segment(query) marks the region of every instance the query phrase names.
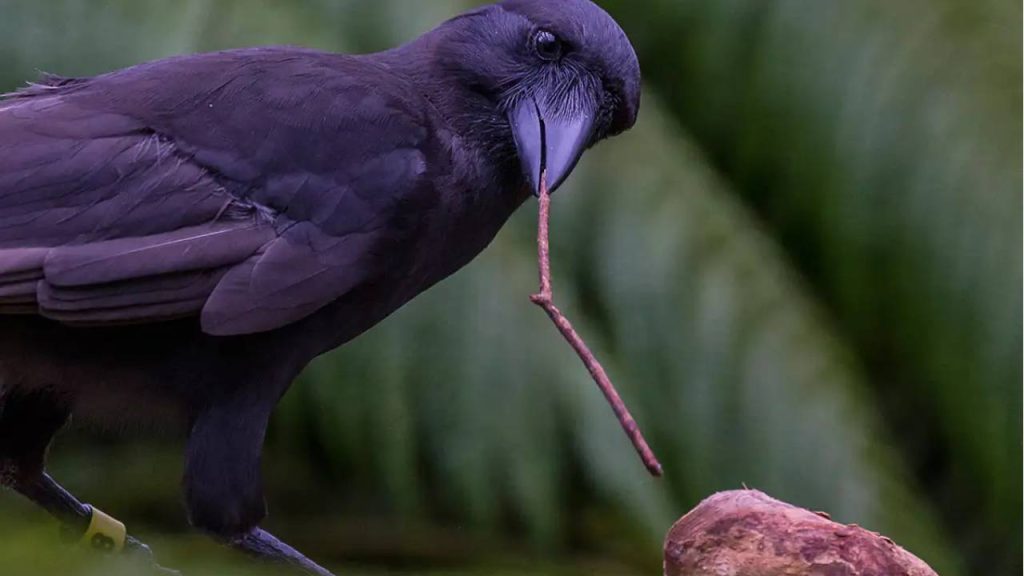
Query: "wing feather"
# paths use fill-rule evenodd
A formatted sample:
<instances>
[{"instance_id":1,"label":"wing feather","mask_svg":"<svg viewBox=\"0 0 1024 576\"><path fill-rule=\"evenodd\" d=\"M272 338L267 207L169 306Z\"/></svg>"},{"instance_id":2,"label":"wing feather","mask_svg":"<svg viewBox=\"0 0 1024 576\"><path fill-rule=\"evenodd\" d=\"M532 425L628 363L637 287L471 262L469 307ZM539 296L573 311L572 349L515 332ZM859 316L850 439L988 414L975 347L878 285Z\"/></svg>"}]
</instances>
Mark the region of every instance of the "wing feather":
<instances>
[{"instance_id":1,"label":"wing feather","mask_svg":"<svg viewBox=\"0 0 1024 576\"><path fill-rule=\"evenodd\" d=\"M42 311L45 317L73 326L100 326L141 324L167 321L194 316L197 310L201 309L205 301L205 297L196 299L142 306L125 307L105 309L91 309L83 311Z\"/></svg>"},{"instance_id":2,"label":"wing feather","mask_svg":"<svg viewBox=\"0 0 1024 576\"><path fill-rule=\"evenodd\" d=\"M119 310L123 318L132 318L140 321L146 319L146 312L152 307L162 305L173 305L190 302L204 302L225 273L225 269L171 275L163 277L146 278L83 288L62 288L45 282L41 283L38 292L41 314L56 319L72 316L87 319L94 313L97 318ZM199 308L193 308L191 313L196 313Z\"/></svg>"},{"instance_id":3,"label":"wing feather","mask_svg":"<svg viewBox=\"0 0 1024 576\"><path fill-rule=\"evenodd\" d=\"M369 249L377 239L373 234L350 234L339 238L326 235L313 225L306 223L290 228L286 234L268 245L265 250L230 271L212 293L202 312L202 325L205 332L224 336L266 331L297 321L311 314L353 288L370 276L368 259Z\"/></svg>"},{"instance_id":4,"label":"wing feather","mask_svg":"<svg viewBox=\"0 0 1024 576\"><path fill-rule=\"evenodd\" d=\"M45 259L44 272L47 283L66 287L103 284L133 279L187 271L213 269L243 261L277 236L270 226L242 222L193 227L141 238L123 238L102 242L52 249Z\"/></svg>"}]
</instances>

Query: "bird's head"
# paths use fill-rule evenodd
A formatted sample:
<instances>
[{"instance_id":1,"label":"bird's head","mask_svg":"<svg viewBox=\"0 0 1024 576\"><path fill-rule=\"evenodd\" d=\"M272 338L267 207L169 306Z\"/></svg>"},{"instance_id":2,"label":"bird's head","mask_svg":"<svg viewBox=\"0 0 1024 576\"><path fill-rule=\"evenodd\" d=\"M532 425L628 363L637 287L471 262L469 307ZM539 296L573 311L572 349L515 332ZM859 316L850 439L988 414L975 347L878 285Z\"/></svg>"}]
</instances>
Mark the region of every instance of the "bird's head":
<instances>
[{"instance_id":1,"label":"bird's head","mask_svg":"<svg viewBox=\"0 0 1024 576\"><path fill-rule=\"evenodd\" d=\"M539 192L541 173L546 171L549 190L556 189L572 171L585 150L600 140L621 133L635 124L640 102L640 67L634 50L624 31L605 11L589 0L506 0L449 21L442 45L438 47L446 71L454 73L461 83L490 104L507 121L524 174L535 193Z\"/></svg>"}]
</instances>

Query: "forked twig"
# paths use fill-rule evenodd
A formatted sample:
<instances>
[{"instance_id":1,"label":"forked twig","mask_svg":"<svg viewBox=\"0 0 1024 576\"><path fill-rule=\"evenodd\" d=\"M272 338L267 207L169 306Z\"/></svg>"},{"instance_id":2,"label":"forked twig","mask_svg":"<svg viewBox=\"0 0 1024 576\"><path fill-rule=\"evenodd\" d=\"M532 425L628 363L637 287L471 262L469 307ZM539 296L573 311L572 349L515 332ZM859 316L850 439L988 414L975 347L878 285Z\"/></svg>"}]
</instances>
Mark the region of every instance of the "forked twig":
<instances>
[{"instance_id":1,"label":"forked twig","mask_svg":"<svg viewBox=\"0 0 1024 576\"><path fill-rule=\"evenodd\" d=\"M551 277L549 232L550 210L550 196L546 180L546 174L542 174L539 201L538 246L540 281L540 292L531 296L531 301L542 308L551 319L561 334L577 353L605 397L647 469L652 475L660 477L663 472L661 465L645 440L637 424L600 363L566 317L554 304Z\"/></svg>"}]
</instances>

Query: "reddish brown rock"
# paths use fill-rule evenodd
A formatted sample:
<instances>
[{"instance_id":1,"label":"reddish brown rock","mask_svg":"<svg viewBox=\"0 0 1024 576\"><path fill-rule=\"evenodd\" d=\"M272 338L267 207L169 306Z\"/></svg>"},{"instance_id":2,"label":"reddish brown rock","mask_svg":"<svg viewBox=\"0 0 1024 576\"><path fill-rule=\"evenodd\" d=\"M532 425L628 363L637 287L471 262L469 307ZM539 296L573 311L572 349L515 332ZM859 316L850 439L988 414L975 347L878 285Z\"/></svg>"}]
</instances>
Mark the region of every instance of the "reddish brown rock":
<instances>
[{"instance_id":1,"label":"reddish brown rock","mask_svg":"<svg viewBox=\"0 0 1024 576\"><path fill-rule=\"evenodd\" d=\"M774 499L759 491L743 490L717 494L707 499L677 522L670 531L665 544L665 576L938 576L930 567L886 537L854 525L843 525L831 521L826 514L812 512Z\"/></svg>"}]
</instances>

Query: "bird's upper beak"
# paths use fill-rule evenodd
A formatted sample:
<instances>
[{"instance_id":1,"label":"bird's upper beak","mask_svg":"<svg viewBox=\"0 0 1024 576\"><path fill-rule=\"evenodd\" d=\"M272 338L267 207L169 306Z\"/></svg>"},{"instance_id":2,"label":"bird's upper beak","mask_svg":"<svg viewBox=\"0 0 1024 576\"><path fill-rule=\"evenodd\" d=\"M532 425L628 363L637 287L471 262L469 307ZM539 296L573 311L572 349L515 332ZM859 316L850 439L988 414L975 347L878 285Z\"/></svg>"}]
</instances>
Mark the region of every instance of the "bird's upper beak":
<instances>
[{"instance_id":1,"label":"bird's upper beak","mask_svg":"<svg viewBox=\"0 0 1024 576\"><path fill-rule=\"evenodd\" d=\"M589 110L563 111L546 104L547 98L523 98L516 107L511 110L509 116L522 166L535 195L539 195L541 174L546 171L548 188L552 192L558 188L572 171L590 142L595 124L594 113Z\"/></svg>"}]
</instances>

